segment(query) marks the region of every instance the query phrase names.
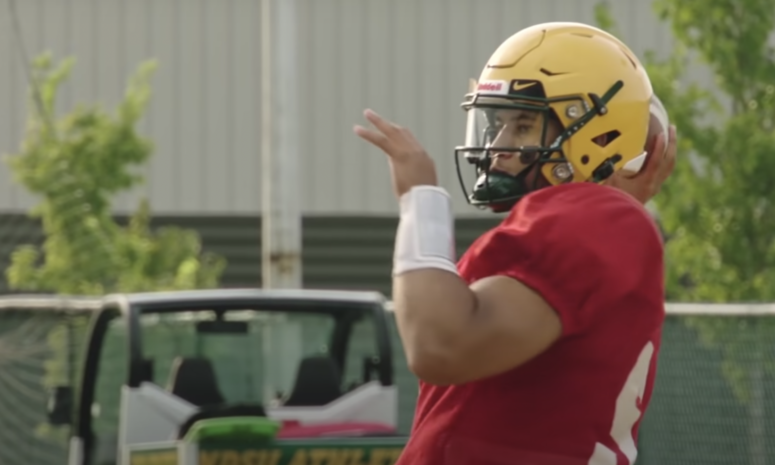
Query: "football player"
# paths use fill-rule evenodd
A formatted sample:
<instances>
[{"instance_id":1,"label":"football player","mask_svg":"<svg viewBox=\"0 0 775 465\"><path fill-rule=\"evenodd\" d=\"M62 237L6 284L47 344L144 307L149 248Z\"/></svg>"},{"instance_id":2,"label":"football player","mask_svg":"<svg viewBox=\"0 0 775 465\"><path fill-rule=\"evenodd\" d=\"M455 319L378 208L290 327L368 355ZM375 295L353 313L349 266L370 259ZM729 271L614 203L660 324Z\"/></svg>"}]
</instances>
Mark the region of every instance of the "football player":
<instances>
[{"instance_id":1,"label":"football player","mask_svg":"<svg viewBox=\"0 0 775 465\"><path fill-rule=\"evenodd\" d=\"M667 141L664 133L648 140L649 133L663 133L667 115L657 115L662 124L649 125L656 103L649 78L635 55L615 37L594 27L575 23L547 23L524 29L506 40L490 58L475 88L462 103L468 114L466 145L456 149L456 156L476 171L477 179L468 196L470 203L508 214L502 223L476 240L456 266L452 205L448 193L437 185L435 164L409 131L366 110L365 117L375 128L354 127L357 134L387 153L400 210L393 269L393 301L399 330L410 368L420 379L420 391L412 434L399 463L403 465L489 464L554 465L622 465L635 463L637 428L651 396L663 320L663 250L659 232L642 203L654 194L672 167L676 132L671 128L669 157L663 157Z\"/></svg>"}]
</instances>

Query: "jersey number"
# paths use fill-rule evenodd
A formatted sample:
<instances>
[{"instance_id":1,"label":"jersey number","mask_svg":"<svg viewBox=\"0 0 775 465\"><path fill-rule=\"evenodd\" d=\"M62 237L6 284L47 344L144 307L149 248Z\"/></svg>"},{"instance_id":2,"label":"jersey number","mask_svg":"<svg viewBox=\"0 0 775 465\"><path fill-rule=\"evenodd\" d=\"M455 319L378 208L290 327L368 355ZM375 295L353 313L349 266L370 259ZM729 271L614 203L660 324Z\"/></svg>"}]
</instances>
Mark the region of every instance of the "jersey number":
<instances>
[{"instance_id":1,"label":"jersey number","mask_svg":"<svg viewBox=\"0 0 775 465\"><path fill-rule=\"evenodd\" d=\"M654 346L652 342L648 342L641 352L625 383L624 387L618 396L616 402L614 417L610 434L620 452L626 456L630 465L634 464L637 454L637 450L632 431L642 414L639 404L643 397L646 385L649 369L654 352ZM588 465L617 465L617 453L601 443L597 443L593 454Z\"/></svg>"}]
</instances>

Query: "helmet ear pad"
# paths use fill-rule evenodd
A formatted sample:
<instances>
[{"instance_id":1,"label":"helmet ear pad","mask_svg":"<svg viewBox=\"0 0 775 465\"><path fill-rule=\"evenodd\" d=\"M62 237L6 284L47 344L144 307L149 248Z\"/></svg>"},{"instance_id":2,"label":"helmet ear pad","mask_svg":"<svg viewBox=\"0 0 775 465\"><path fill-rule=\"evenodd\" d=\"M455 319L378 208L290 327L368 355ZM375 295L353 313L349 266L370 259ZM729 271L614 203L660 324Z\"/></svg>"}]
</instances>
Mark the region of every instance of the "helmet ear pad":
<instances>
[{"instance_id":1,"label":"helmet ear pad","mask_svg":"<svg viewBox=\"0 0 775 465\"><path fill-rule=\"evenodd\" d=\"M608 142L608 134L604 134L599 136L598 136L593 139L594 143L595 143L602 146L606 145Z\"/></svg>"}]
</instances>

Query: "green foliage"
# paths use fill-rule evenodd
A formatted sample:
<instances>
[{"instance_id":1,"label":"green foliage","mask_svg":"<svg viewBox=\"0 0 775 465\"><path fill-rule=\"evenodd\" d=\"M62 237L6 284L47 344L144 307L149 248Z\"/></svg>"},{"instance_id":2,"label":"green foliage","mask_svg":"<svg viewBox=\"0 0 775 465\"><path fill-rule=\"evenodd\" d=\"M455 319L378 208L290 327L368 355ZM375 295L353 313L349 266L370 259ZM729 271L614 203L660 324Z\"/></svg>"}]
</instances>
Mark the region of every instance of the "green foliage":
<instances>
[{"instance_id":1,"label":"green foliage","mask_svg":"<svg viewBox=\"0 0 775 465\"><path fill-rule=\"evenodd\" d=\"M771 178L775 170L775 53L767 41L775 26L775 0L656 0L653 7L660 18L670 24L676 43L670 57L660 60L652 53L647 53L644 61L656 93L663 101L678 132L679 143L676 169L655 201L662 223L670 238L666 246L668 298L673 301L724 303L729 302L773 302L775 297L775 184ZM703 317L688 320L706 343L722 349L725 355L723 370L740 399L748 400L750 392L748 372L758 363L753 355L762 349L761 345L775 337L775 326L767 319L751 320ZM685 71L694 58L713 72L717 90L706 89L688 81ZM606 6L600 3L595 11L599 26L610 30L616 26Z\"/></svg>"},{"instance_id":2,"label":"green foliage","mask_svg":"<svg viewBox=\"0 0 775 465\"><path fill-rule=\"evenodd\" d=\"M41 108L32 107L20 153L10 156L8 161L16 179L42 201L31 213L41 220L46 235L42 249L29 245L19 247L12 253L12 263L5 274L12 289L77 294L88 294L215 287L225 266L223 258L202 252L199 237L195 232L172 227L151 231L148 202L143 201L127 225L120 225L112 218L111 199L119 192L132 188L143 180L134 170L150 158L152 145L136 133L135 126L143 114L151 94L149 81L156 64L145 62L129 81L124 97L112 116L97 106L80 106L57 121L55 103L60 87L70 74L74 61L70 58L55 66L47 54L35 60L33 71L39 90Z\"/></svg>"},{"instance_id":3,"label":"green foliage","mask_svg":"<svg viewBox=\"0 0 775 465\"><path fill-rule=\"evenodd\" d=\"M202 252L200 239L195 232L174 227L162 228L154 232L150 226L151 213L147 202L143 201L127 225L118 224L112 216L111 201L116 194L138 185L143 179L134 171L150 158L152 147L150 142L139 136L135 128L143 114L151 94L149 81L156 64L145 62L129 80L124 97L112 115L97 106L80 106L58 119L55 105L59 89L69 76L74 63L71 58L54 65L50 56L42 54L33 64L32 71L38 90L38 98L32 100L25 137L18 153L8 157L8 163L18 181L41 201L31 214L41 220L45 236L42 248L26 244L14 250L6 276L10 287L17 290L96 295L108 293L216 287L225 265L223 258ZM45 365L46 373L42 382L45 388L73 383L70 357L81 357L80 348L86 336L86 321L74 325L59 324L49 332L47 342L52 355ZM36 429L37 434L59 444L66 444L67 429L41 424Z\"/></svg>"}]
</instances>

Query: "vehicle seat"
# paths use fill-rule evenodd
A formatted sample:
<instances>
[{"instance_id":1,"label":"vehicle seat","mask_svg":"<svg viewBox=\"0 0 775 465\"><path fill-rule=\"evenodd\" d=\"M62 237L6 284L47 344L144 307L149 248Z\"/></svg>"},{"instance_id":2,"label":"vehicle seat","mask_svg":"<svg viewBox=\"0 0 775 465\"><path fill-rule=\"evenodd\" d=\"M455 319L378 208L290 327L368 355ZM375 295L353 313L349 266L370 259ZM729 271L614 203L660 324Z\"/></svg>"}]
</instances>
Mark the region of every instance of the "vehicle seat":
<instances>
[{"instance_id":1,"label":"vehicle seat","mask_svg":"<svg viewBox=\"0 0 775 465\"><path fill-rule=\"evenodd\" d=\"M302 360L299 366L295 383L290 395L284 404L286 406L323 406L333 401L342 395L340 384L341 378L341 372L335 360L327 356L311 356Z\"/></svg>"},{"instance_id":2,"label":"vehicle seat","mask_svg":"<svg viewBox=\"0 0 775 465\"><path fill-rule=\"evenodd\" d=\"M167 389L173 394L199 407L220 405L224 403L225 399L219 388L212 364L208 359L200 358L189 358L177 357L174 361Z\"/></svg>"}]
</instances>

